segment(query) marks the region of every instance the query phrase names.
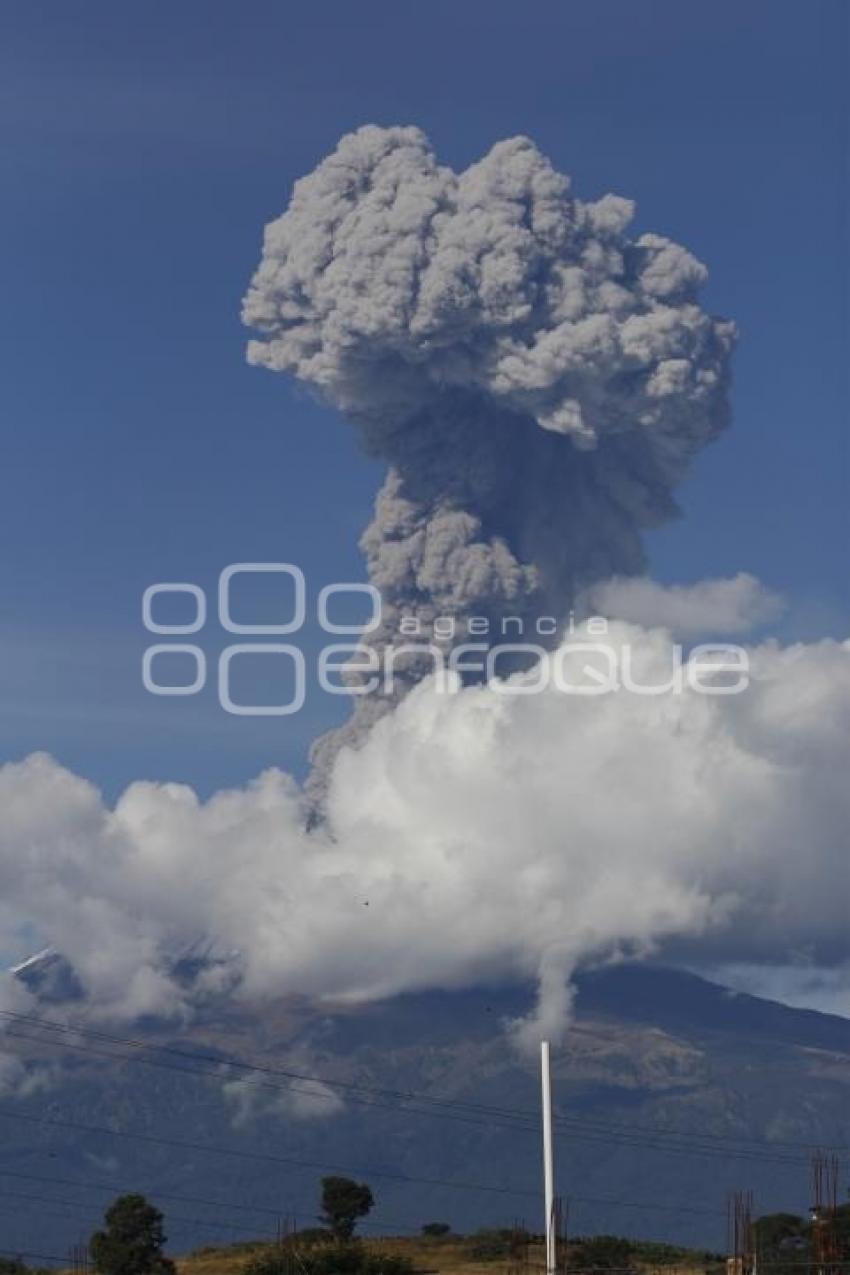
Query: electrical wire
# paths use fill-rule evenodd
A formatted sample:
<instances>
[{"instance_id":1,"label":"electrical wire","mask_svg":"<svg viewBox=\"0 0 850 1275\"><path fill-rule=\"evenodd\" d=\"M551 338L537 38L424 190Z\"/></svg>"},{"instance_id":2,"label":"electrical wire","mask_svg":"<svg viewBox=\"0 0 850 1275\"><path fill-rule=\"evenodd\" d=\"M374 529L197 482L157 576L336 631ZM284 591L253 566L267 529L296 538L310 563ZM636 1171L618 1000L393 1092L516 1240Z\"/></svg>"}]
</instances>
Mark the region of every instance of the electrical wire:
<instances>
[{"instance_id":1,"label":"electrical wire","mask_svg":"<svg viewBox=\"0 0 850 1275\"><path fill-rule=\"evenodd\" d=\"M0 1011L0 1017L46 1029L51 1033L70 1034L93 1038L136 1050L155 1051L217 1068L227 1067L265 1076L279 1076L287 1079L287 1085L280 1086L268 1081L257 1081L258 1087L289 1090L322 1099L325 1095L315 1088L295 1089L292 1079L368 1097L365 1105L374 1105L411 1114L428 1114L475 1124L485 1123L537 1135L536 1113L456 1100L437 1099L411 1091L372 1088L326 1077L253 1063L227 1056L207 1055L123 1037L42 1018ZM725 1158L764 1159L772 1162L799 1163L801 1158L784 1153L794 1151L812 1152L816 1144L776 1140L768 1141L741 1136L706 1133L695 1136L692 1132L672 1130L663 1126L619 1125L586 1116L555 1116L554 1124L578 1139L592 1142L608 1139L634 1146L636 1139L653 1150L665 1145L671 1150L706 1156L715 1152ZM116 1061L133 1062L195 1076L214 1075L214 1071L200 1072L189 1067L171 1065L159 1059L113 1054L62 1039L55 1042L48 1037L33 1037L21 1032L8 1032L11 1037L17 1036L45 1044L56 1043L62 1047ZM397 1098L405 1105L378 1103L372 1095ZM461 1113L471 1112L487 1117L483 1122ZM841 1146L827 1146L825 1150L847 1150ZM730 1151L731 1146L737 1144L738 1150Z\"/></svg>"}]
</instances>

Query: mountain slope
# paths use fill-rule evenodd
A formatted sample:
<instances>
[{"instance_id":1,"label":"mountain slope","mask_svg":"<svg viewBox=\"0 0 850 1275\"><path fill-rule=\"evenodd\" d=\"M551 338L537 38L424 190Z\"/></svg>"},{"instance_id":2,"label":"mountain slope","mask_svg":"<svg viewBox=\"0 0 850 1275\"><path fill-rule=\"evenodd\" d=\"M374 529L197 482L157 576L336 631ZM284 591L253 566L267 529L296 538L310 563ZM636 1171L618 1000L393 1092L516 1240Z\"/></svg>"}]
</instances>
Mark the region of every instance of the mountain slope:
<instances>
[{"instance_id":1,"label":"mountain slope","mask_svg":"<svg viewBox=\"0 0 850 1275\"><path fill-rule=\"evenodd\" d=\"M307 1005L278 1005L259 1011L207 1008L180 1037L148 1023L145 1039L174 1046L181 1054L152 1053L76 1038L77 1050L61 1050L30 1026L24 1039L4 1042L42 1067L64 1063L45 1086L3 1097L0 1108L0 1248L64 1248L94 1226L100 1208L119 1188L145 1189L165 1207L175 1250L202 1241L273 1233L276 1211L313 1221L317 1181L324 1168L369 1179L378 1200L375 1223L398 1229L438 1218L464 1230L519 1219L540 1226L537 1062L514 1054L501 1025L529 1008L525 991L495 989L404 996L384 1004L317 1014ZM850 1022L731 993L690 974L644 966L625 966L589 973L580 980L576 1020L564 1045L553 1052L558 1131L559 1190L569 1199L572 1231L608 1230L723 1248L727 1190L753 1186L759 1208L803 1211L808 1204L807 1144L850 1144ZM353 1088L327 1089L277 1075L218 1069L185 1057L185 1052L256 1059L262 1066L327 1077ZM424 1094L444 1105L427 1107L397 1094Z\"/></svg>"}]
</instances>

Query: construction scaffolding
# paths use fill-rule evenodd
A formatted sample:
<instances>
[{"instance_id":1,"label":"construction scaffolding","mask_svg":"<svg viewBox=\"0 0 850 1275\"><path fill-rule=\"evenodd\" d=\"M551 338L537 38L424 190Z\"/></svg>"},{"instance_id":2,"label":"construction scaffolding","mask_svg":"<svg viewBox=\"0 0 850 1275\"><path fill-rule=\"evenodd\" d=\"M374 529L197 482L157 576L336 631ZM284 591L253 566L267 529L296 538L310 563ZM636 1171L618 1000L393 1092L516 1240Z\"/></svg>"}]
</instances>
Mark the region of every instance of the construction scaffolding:
<instances>
[{"instance_id":1,"label":"construction scaffolding","mask_svg":"<svg viewBox=\"0 0 850 1275\"><path fill-rule=\"evenodd\" d=\"M756 1258L753 1218L753 1191L736 1191L729 1195L727 1203L727 1220L728 1242L727 1275L755 1275L757 1263Z\"/></svg>"},{"instance_id":2,"label":"construction scaffolding","mask_svg":"<svg viewBox=\"0 0 850 1275\"><path fill-rule=\"evenodd\" d=\"M819 1152L813 1156L811 1171L813 1201L810 1212L811 1230L811 1262L814 1275L837 1275L841 1267L841 1254L837 1231L838 1189L839 1166L837 1157Z\"/></svg>"}]
</instances>

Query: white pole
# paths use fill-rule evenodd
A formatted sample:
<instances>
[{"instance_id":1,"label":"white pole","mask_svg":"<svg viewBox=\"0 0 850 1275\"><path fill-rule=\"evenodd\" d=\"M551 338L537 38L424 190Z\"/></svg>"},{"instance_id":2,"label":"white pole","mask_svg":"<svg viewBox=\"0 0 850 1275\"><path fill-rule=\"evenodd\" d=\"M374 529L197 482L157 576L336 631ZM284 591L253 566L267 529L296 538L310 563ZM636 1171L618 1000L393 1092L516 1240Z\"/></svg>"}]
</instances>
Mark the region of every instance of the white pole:
<instances>
[{"instance_id":1,"label":"white pole","mask_svg":"<svg viewBox=\"0 0 850 1275\"><path fill-rule=\"evenodd\" d=\"M554 1207L554 1179L551 1094L550 1059L549 1041L542 1041L541 1047L542 1111L544 1178L546 1269L548 1275L555 1275L557 1264Z\"/></svg>"}]
</instances>

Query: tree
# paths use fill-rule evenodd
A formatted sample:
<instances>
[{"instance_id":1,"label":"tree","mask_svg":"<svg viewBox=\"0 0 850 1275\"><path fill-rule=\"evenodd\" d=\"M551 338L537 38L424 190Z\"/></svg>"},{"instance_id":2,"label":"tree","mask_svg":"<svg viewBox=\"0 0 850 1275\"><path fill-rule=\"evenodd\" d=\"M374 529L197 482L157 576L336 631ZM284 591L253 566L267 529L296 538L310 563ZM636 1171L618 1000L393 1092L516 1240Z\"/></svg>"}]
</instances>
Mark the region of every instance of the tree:
<instances>
[{"instance_id":1,"label":"tree","mask_svg":"<svg viewBox=\"0 0 850 1275\"><path fill-rule=\"evenodd\" d=\"M18 1258L12 1258L0 1257L0 1275L28 1275L28 1268L22 1260Z\"/></svg>"},{"instance_id":2,"label":"tree","mask_svg":"<svg viewBox=\"0 0 850 1275\"><path fill-rule=\"evenodd\" d=\"M451 1229L450 1224L443 1222L431 1222L422 1225L421 1229L423 1236L431 1238L438 1238L446 1236L450 1233Z\"/></svg>"},{"instance_id":3,"label":"tree","mask_svg":"<svg viewBox=\"0 0 850 1275\"><path fill-rule=\"evenodd\" d=\"M578 1240L571 1249L569 1263L574 1270L594 1271L613 1270L623 1272L635 1269L634 1248L630 1241L621 1237L602 1235Z\"/></svg>"},{"instance_id":4,"label":"tree","mask_svg":"<svg viewBox=\"0 0 850 1275\"><path fill-rule=\"evenodd\" d=\"M780 1254L796 1245L807 1245L808 1224L801 1216L783 1212L761 1216L754 1224L754 1237L758 1251L765 1258L777 1258Z\"/></svg>"},{"instance_id":5,"label":"tree","mask_svg":"<svg viewBox=\"0 0 850 1275\"><path fill-rule=\"evenodd\" d=\"M850 1204L842 1204L837 1207L834 1217L834 1232L840 1259L843 1263L850 1260Z\"/></svg>"},{"instance_id":6,"label":"tree","mask_svg":"<svg viewBox=\"0 0 850 1275\"><path fill-rule=\"evenodd\" d=\"M352 1238L357 1220L367 1215L374 1203L373 1195L369 1187L344 1177L330 1176L321 1179L322 1193L321 1201L322 1209L322 1220L338 1241L347 1241Z\"/></svg>"},{"instance_id":7,"label":"tree","mask_svg":"<svg viewBox=\"0 0 850 1275\"><path fill-rule=\"evenodd\" d=\"M99 1275L174 1275L176 1267L162 1252L166 1237L163 1230L163 1215L140 1194L129 1194L117 1198L106 1212L104 1229L96 1232L90 1240L90 1250L94 1266Z\"/></svg>"},{"instance_id":8,"label":"tree","mask_svg":"<svg viewBox=\"0 0 850 1275\"><path fill-rule=\"evenodd\" d=\"M295 1269L301 1275L413 1275L413 1265L407 1257L390 1253L371 1253L359 1243L347 1242L339 1245L325 1245L306 1251L277 1248L268 1250L252 1258L243 1269L243 1275L291 1275Z\"/></svg>"}]
</instances>

